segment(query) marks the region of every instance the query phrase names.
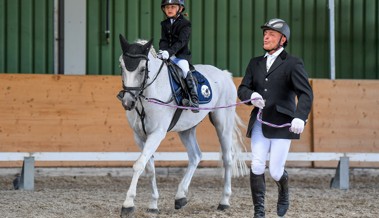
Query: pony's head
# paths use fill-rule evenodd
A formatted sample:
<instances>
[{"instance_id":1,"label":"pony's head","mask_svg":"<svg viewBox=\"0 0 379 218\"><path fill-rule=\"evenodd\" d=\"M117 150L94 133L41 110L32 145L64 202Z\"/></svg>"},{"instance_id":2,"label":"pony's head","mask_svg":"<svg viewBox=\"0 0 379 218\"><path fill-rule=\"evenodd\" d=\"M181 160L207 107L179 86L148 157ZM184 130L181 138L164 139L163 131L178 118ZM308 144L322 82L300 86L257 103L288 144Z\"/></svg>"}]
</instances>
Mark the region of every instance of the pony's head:
<instances>
[{"instance_id":1,"label":"pony's head","mask_svg":"<svg viewBox=\"0 0 379 218\"><path fill-rule=\"evenodd\" d=\"M145 86L148 75L148 54L151 48L153 39L147 42L140 42L129 44L125 38L120 34L120 42L122 50L122 54L119 59L122 76L122 82L123 90L119 93L118 97L122 102L123 106L126 110L130 110L134 109L137 99L141 96Z\"/></svg>"}]
</instances>

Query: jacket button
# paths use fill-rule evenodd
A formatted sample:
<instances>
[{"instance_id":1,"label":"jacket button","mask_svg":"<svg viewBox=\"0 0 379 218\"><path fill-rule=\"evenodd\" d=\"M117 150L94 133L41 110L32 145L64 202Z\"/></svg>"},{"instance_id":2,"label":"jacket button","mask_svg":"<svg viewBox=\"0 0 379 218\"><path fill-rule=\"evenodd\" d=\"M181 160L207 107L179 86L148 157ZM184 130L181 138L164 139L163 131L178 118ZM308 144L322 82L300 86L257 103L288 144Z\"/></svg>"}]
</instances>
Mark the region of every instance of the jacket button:
<instances>
[{"instance_id":1,"label":"jacket button","mask_svg":"<svg viewBox=\"0 0 379 218\"><path fill-rule=\"evenodd\" d=\"M268 78L265 78L265 81L268 81Z\"/></svg>"},{"instance_id":2,"label":"jacket button","mask_svg":"<svg viewBox=\"0 0 379 218\"><path fill-rule=\"evenodd\" d=\"M267 89L264 89L265 92L267 92Z\"/></svg>"}]
</instances>

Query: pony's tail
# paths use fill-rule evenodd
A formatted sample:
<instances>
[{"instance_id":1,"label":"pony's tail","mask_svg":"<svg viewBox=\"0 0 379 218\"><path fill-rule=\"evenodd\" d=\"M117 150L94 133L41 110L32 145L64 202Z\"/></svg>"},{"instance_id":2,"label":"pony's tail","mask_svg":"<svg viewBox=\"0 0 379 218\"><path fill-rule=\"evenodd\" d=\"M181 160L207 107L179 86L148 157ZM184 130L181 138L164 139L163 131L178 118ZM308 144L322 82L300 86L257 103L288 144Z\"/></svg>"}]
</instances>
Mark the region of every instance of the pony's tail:
<instances>
[{"instance_id":1,"label":"pony's tail","mask_svg":"<svg viewBox=\"0 0 379 218\"><path fill-rule=\"evenodd\" d=\"M233 129L233 133L232 154L232 165L233 163L232 169L232 173L233 177L237 177L244 176L249 174L249 169L243 157L243 152L246 152L245 139L241 131L241 128L246 130L246 126L238 115L239 114L235 113L235 117L234 121L235 121Z\"/></svg>"}]
</instances>

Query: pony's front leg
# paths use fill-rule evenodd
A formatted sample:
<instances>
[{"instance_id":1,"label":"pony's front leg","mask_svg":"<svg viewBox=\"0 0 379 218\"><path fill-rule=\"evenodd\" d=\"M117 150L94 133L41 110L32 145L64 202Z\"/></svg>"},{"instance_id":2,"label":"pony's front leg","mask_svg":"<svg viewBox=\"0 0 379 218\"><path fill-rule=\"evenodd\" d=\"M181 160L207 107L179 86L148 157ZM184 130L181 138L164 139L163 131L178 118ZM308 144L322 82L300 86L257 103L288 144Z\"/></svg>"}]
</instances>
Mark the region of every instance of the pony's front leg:
<instances>
[{"instance_id":1,"label":"pony's front leg","mask_svg":"<svg viewBox=\"0 0 379 218\"><path fill-rule=\"evenodd\" d=\"M148 136L144 147L141 154L133 166L133 171L134 171L132 180L125 200L122 207L121 213L121 217L131 217L135 210L134 199L136 196L136 191L138 180L140 176L143 172L145 168L147 163L157 149L159 145L167 133L164 131L156 131Z\"/></svg>"},{"instance_id":2,"label":"pony's front leg","mask_svg":"<svg viewBox=\"0 0 379 218\"><path fill-rule=\"evenodd\" d=\"M146 173L147 175L150 179L150 183L152 191L151 200L149 204L148 211L148 212L153 213L159 213L158 207L158 203L159 195L157 186L156 181L156 175L154 163L154 159L152 156L148 162L146 168Z\"/></svg>"},{"instance_id":3,"label":"pony's front leg","mask_svg":"<svg viewBox=\"0 0 379 218\"><path fill-rule=\"evenodd\" d=\"M151 213L157 213L159 212L158 207L158 203L159 195L156 180L156 175L154 162L154 158L152 156L147 163L145 170L147 176L150 180L151 190L152 194L151 195L151 199L147 211ZM145 146L145 139L139 135L135 133L134 134L134 138L136 143L139 147L141 151L142 151Z\"/></svg>"}]
</instances>

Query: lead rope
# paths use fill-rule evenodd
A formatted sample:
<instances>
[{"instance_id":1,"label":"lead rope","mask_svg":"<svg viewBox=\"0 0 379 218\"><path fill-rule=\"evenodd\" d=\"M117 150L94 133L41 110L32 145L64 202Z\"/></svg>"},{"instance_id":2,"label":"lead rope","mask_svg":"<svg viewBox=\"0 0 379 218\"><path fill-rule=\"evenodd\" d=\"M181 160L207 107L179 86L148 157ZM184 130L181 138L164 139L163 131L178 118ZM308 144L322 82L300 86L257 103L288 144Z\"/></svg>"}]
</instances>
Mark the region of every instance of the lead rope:
<instances>
[{"instance_id":1,"label":"lead rope","mask_svg":"<svg viewBox=\"0 0 379 218\"><path fill-rule=\"evenodd\" d=\"M230 105L214 107L201 107L197 108L193 107L181 106L176 105L168 104L152 98L146 98L145 96L144 100L146 100L148 102L156 104L173 108L177 108L187 110L194 110L192 109L201 110L208 110L221 109L233 107L244 104L253 100L258 100L259 98L250 99L243 101L238 102ZM261 123L274 128L279 128L290 127L291 125L291 123L287 123L279 125L270 123L262 120L262 109L259 109L257 116L257 120Z\"/></svg>"}]
</instances>

